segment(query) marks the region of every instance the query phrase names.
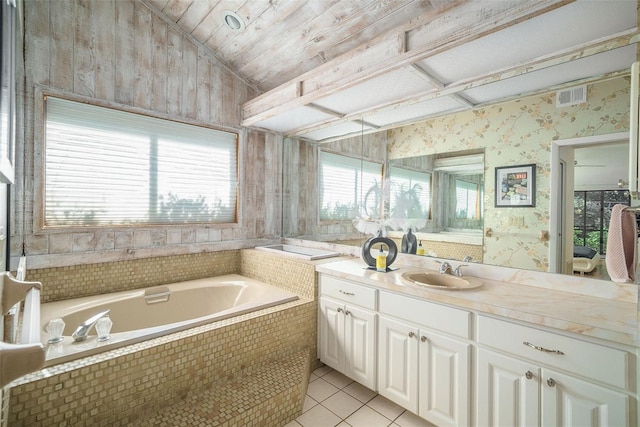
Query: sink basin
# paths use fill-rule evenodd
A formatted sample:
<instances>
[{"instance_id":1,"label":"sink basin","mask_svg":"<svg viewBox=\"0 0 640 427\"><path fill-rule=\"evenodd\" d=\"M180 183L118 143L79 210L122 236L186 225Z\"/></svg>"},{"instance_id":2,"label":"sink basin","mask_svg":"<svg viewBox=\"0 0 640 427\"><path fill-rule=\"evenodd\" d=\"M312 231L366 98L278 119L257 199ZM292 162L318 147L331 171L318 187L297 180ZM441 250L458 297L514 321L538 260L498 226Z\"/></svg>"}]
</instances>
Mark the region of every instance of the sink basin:
<instances>
[{"instance_id":1,"label":"sink basin","mask_svg":"<svg viewBox=\"0 0 640 427\"><path fill-rule=\"evenodd\" d=\"M474 289L482 286L483 282L477 278L471 277L459 277L447 274L442 274L435 272L415 271L413 272L406 272L401 275L401 280L407 284L440 289L455 290L463 290Z\"/></svg>"}]
</instances>

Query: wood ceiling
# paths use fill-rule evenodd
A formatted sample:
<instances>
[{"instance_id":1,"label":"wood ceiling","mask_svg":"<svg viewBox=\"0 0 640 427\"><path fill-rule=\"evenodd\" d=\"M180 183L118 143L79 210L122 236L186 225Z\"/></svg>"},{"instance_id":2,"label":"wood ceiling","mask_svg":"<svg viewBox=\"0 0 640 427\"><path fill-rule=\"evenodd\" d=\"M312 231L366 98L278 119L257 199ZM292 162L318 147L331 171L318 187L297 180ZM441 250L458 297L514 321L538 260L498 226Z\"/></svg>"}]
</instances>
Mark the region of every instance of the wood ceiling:
<instances>
[{"instance_id":1,"label":"wood ceiling","mask_svg":"<svg viewBox=\"0 0 640 427\"><path fill-rule=\"evenodd\" d=\"M626 73L636 57L636 44L639 40L637 0L349 0L141 0L211 51L227 67L263 94L243 105L243 124L313 141L324 142L359 133L379 131L436 116L536 93L618 76ZM224 25L224 11L235 12L244 22L244 31L234 31Z\"/></svg>"}]
</instances>

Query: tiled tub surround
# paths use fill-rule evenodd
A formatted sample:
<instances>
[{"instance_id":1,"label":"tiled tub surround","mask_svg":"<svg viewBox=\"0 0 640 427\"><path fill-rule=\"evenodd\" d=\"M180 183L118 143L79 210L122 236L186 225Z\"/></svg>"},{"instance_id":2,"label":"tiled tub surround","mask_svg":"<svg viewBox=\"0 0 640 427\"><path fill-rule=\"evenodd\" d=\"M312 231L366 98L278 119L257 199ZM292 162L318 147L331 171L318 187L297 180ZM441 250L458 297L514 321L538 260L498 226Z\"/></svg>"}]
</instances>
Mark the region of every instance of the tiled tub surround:
<instances>
[{"instance_id":1,"label":"tiled tub surround","mask_svg":"<svg viewBox=\"0 0 640 427\"><path fill-rule=\"evenodd\" d=\"M229 272L230 266L212 266L216 271L237 273L292 290L299 295L300 300L212 323L74 361L53 366L15 381L10 388L9 408L5 408L8 425L129 425L142 421L163 408L214 388L223 386L236 377L267 363L303 351L309 355L311 368L316 367L316 333L317 325L316 276L314 263L295 260L253 250L242 250L216 255L222 259L232 261L238 270ZM242 421L247 425L260 425L260 417L268 412L280 420L292 420L300 413L305 384L301 384L300 394L295 402L283 402L283 396L276 396L266 405L280 405L286 409L257 411L255 419ZM174 261L159 258L146 263L170 264ZM130 270L131 266L124 266L123 271Z\"/></svg>"}]
</instances>

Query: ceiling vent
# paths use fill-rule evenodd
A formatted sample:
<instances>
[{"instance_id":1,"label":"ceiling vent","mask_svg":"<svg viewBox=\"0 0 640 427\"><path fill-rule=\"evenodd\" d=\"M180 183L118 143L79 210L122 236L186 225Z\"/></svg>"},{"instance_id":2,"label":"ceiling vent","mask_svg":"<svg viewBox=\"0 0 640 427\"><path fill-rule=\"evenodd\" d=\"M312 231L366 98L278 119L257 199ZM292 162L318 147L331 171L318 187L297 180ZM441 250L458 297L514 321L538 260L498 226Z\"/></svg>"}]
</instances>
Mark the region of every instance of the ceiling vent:
<instances>
[{"instance_id":1,"label":"ceiling vent","mask_svg":"<svg viewBox=\"0 0 640 427\"><path fill-rule=\"evenodd\" d=\"M556 107L559 108L581 104L586 102L587 89L586 85L582 85L584 86L580 86L558 91L556 93Z\"/></svg>"}]
</instances>

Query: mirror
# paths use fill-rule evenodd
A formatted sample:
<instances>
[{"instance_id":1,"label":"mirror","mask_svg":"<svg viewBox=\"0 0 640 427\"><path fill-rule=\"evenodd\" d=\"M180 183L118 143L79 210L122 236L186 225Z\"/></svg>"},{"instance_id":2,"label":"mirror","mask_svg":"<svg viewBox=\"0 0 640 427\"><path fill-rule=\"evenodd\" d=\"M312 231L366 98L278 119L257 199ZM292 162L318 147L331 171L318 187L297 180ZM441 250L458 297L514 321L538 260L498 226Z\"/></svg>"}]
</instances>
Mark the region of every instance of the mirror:
<instances>
[{"instance_id":1,"label":"mirror","mask_svg":"<svg viewBox=\"0 0 640 427\"><path fill-rule=\"evenodd\" d=\"M460 260L465 259L478 262L482 261L482 233L484 202L484 150L471 150L390 160L386 179L389 189L387 213L391 220L388 228L388 235L398 241L399 248L403 235L410 229L422 246L426 255Z\"/></svg>"},{"instance_id":2,"label":"mirror","mask_svg":"<svg viewBox=\"0 0 640 427\"><path fill-rule=\"evenodd\" d=\"M389 166L389 173L393 176L393 167L410 159L421 159L426 156L484 151L484 165L482 209L482 232L478 230L474 242L482 251L473 259L481 259L483 263L539 271L549 271L550 257L549 231L553 229L550 223L551 145L553 141L574 138L578 135L601 135L628 131L629 103L629 76L621 76L587 85L587 102L576 106L557 108L555 102L555 92L551 92L447 115L394 129L323 144L314 144L291 139L285 140L284 167L284 196L283 236L318 241L345 243L360 247L366 235L355 231L349 220L319 220L318 154L321 150L344 154ZM534 207L495 207L495 167L536 164L536 198ZM434 243L432 251L439 255L445 253ZM461 243L470 241L462 238Z\"/></svg>"}]
</instances>

